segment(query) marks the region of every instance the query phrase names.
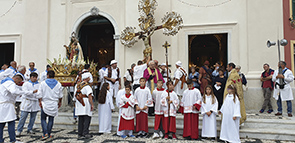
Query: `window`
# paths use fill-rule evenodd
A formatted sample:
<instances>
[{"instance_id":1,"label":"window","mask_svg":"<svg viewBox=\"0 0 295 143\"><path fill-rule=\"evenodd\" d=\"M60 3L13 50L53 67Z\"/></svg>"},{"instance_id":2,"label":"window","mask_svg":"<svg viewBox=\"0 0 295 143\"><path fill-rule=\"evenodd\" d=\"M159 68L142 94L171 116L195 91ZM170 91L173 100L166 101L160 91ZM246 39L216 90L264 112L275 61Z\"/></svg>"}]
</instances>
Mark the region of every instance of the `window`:
<instances>
[{"instance_id":1,"label":"window","mask_svg":"<svg viewBox=\"0 0 295 143\"><path fill-rule=\"evenodd\" d=\"M291 0L291 7L292 5L291 9L292 7L291 14L292 19L295 19L295 0Z\"/></svg>"},{"instance_id":2,"label":"window","mask_svg":"<svg viewBox=\"0 0 295 143\"><path fill-rule=\"evenodd\" d=\"M4 65L2 64L8 64L8 66L10 62L14 60L14 43L0 43L0 66Z\"/></svg>"}]
</instances>

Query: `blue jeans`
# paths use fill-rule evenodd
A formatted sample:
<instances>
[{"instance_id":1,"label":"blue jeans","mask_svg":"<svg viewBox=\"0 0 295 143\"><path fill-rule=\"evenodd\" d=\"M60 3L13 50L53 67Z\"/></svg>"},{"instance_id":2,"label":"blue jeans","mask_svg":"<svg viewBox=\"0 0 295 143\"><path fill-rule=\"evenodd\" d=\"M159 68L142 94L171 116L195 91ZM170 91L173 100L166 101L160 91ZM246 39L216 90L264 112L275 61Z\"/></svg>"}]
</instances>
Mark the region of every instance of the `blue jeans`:
<instances>
[{"instance_id":1,"label":"blue jeans","mask_svg":"<svg viewBox=\"0 0 295 143\"><path fill-rule=\"evenodd\" d=\"M27 132L28 130L28 132L33 129L33 127L37 114L37 112L33 112L21 111L21 116L18 124L17 129L18 132L22 132L23 131L23 127L27 118L28 114L30 114L30 120L28 126Z\"/></svg>"},{"instance_id":2,"label":"blue jeans","mask_svg":"<svg viewBox=\"0 0 295 143\"><path fill-rule=\"evenodd\" d=\"M47 133L49 137L51 134L52 126L53 128L54 117L52 116L47 115L43 110L42 108L41 113L41 124L43 132L43 136L45 136ZM48 123L47 125L46 119L48 116Z\"/></svg>"},{"instance_id":3,"label":"blue jeans","mask_svg":"<svg viewBox=\"0 0 295 143\"><path fill-rule=\"evenodd\" d=\"M10 141L10 142L14 142L16 141L15 128L15 121L11 121L9 122L8 123L8 130ZM3 135L3 130L5 126L6 123L0 123L0 141L1 143L4 142Z\"/></svg>"},{"instance_id":4,"label":"blue jeans","mask_svg":"<svg viewBox=\"0 0 295 143\"><path fill-rule=\"evenodd\" d=\"M292 105L291 100L287 100L289 101L286 101L287 105L287 109L288 115L290 113L291 115L292 111ZM280 113L282 113L282 103L280 95L279 96L279 97L277 101L278 111Z\"/></svg>"}]
</instances>

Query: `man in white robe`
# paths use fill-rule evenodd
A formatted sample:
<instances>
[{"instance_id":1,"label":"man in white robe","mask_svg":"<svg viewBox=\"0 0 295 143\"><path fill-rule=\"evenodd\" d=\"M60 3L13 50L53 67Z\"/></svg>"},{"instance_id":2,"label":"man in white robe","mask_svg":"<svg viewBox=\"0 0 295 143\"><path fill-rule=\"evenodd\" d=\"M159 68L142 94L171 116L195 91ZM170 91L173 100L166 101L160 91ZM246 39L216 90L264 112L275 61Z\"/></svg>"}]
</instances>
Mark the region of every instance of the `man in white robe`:
<instances>
[{"instance_id":1,"label":"man in white robe","mask_svg":"<svg viewBox=\"0 0 295 143\"><path fill-rule=\"evenodd\" d=\"M89 134L89 128L91 120L92 114L93 108L94 110L93 99L93 91L89 83L91 75L89 72L87 72L82 74L82 79L81 77L82 82L76 85L75 92L74 92L76 100L75 105L75 115L78 116L78 139L80 139L84 137L87 138L91 138L92 136L93 135ZM79 97L84 101L80 102L78 99L77 101L77 97ZM83 105L84 102L84 107Z\"/></svg>"},{"instance_id":2,"label":"man in white robe","mask_svg":"<svg viewBox=\"0 0 295 143\"><path fill-rule=\"evenodd\" d=\"M37 91L38 90L30 91L21 91L17 86L17 84L20 84L23 80L23 79L20 75L16 75L12 77L13 78L8 77L1 81L0 90L0 137L0 142L4 142L3 135L3 130L5 126L6 123L8 123L8 130L10 141L11 142L16 142L15 133L15 123L16 117L14 105L15 101L17 96L23 95L27 95L32 93L36 93Z\"/></svg>"},{"instance_id":3,"label":"man in white robe","mask_svg":"<svg viewBox=\"0 0 295 143\"><path fill-rule=\"evenodd\" d=\"M26 81L25 79L25 75L24 75L26 71L26 67L24 65L20 65L17 69L19 71L15 74L17 75L21 75L23 79L23 82L18 85L17 87L21 90L22 90L22 86L25 81ZM22 96L17 96L16 100L15 107L17 118L17 120L19 120L20 106L20 105L22 101Z\"/></svg>"},{"instance_id":4,"label":"man in white robe","mask_svg":"<svg viewBox=\"0 0 295 143\"><path fill-rule=\"evenodd\" d=\"M290 85L291 82L293 82L294 78L292 71L287 68L286 67L286 62L282 61L280 61L277 66L282 68L282 74L277 73L280 71L276 70L275 71L272 77L272 81L275 82L275 86L273 96L277 101L278 111L279 112L274 115L278 116L282 115L282 101L286 101L287 103L287 112L289 117L292 117L292 104L291 100L295 99L293 97L292 88ZM284 86L282 87L279 86L279 80L282 79Z\"/></svg>"},{"instance_id":5,"label":"man in white robe","mask_svg":"<svg viewBox=\"0 0 295 143\"><path fill-rule=\"evenodd\" d=\"M5 70L5 71L0 73L0 81L8 77L12 78L16 73L17 71L16 67L17 69L17 63L15 61L11 61L10 63L10 67Z\"/></svg>"},{"instance_id":6,"label":"man in white robe","mask_svg":"<svg viewBox=\"0 0 295 143\"><path fill-rule=\"evenodd\" d=\"M112 96L116 99L117 93L121 87L121 80L120 71L118 67L117 68L117 64L118 62L114 60L112 60L110 64L111 65L110 67L106 69L104 76L104 79L105 77L107 83L109 83L110 87L110 91Z\"/></svg>"},{"instance_id":7,"label":"man in white robe","mask_svg":"<svg viewBox=\"0 0 295 143\"><path fill-rule=\"evenodd\" d=\"M38 74L38 81L39 79L39 72L35 67L35 63L33 62L29 62L29 67L26 71L24 75L25 75L25 80L28 81L30 80L30 74L34 72Z\"/></svg>"},{"instance_id":8,"label":"man in white robe","mask_svg":"<svg viewBox=\"0 0 295 143\"><path fill-rule=\"evenodd\" d=\"M61 105L63 95L62 88L63 90L61 83L54 79L55 75L54 71L53 70L49 70L47 73L47 78L45 81L41 82L38 92L39 106L40 104L41 110L41 124L43 132L42 139L44 139L47 137L52 138L51 133L52 128L54 123L54 117L56 117L58 113L58 109ZM48 116L48 122L47 124L46 120Z\"/></svg>"},{"instance_id":9,"label":"man in white robe","mask_svg":"<svg viewBox=\"0 0 295 143\"><path fill-rule=\"evenodd\" d=\"M186 79L188 75L186 70L182 67L182 65L181 61L177 61L179 62L176 62L176 68L177 68L174 74L174 80L175 78L174 84L174 88L175 86L174 90L178 96L181 101L181 98L185 89L186 89L185 84L186 81L184 80Z\"/></svg>"},{"instance_id":10,"label":"man in white robe","mask_svg":"<svg viewBox=\"0 0 295 143\"><path fill-rule=\"evenodd\" d=\"M137 63L137 66L134 67L133 74L133 80L134 78L133 87L133 91L135 91L139 86L140 88L140 84L139 82L140 78L142 78L144 74L145 68L146 70L149 62L150 62L150 58L149 56L147 60L145 58L142 62L140 59ZM146 63L143 63L143 61L144 61L146 60Z\"/></svg>"},{"instance_id":11,"label":"man in white robe","mask_svg":"<svg viewBox=\"0 0 295 143\"><path fill-rule=\"evenodd\" d=\"M45 71L41 73L40 82L45 81L47 78L47 73L50 69L51 71L51 67L52 66L48 65L47 64L46 69Z\"/></svg>"},{"instance_id":12,"label":"man in white robe","mask_svg":"<svg viewBox=\"0 0 295 143\"><path fill-rule=\"evenodd\" d=\"M23 127L27 118L28 114L30 114L30 118L27 130L28 135L29 134L34 134L33 130L32 130L38 111L40 111L40 109L38 99L36 93L35 94L31 93L30 95L23 95L22 102L20 106L21 114L21 116L18 124L16 136L20 136L22 131L23 131ZM33 91L39 89L39 87L40 83L37 81L38 75L37 73L31 73L30 76L30 80L24 83L22 87L22 90L25 91Z\"/></svg>"}]
</instances>

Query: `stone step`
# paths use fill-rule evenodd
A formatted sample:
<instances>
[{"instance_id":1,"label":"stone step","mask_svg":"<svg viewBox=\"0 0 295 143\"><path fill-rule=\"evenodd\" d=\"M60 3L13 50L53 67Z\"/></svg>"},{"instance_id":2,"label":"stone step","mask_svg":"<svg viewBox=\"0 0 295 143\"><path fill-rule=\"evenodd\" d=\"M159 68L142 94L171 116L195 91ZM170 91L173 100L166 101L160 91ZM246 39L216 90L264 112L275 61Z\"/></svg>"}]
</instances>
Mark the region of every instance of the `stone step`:
<instances>
[{"instance_id":1,"label":"stone step","mask_svg":"<svg viewBox=\"0 0 295 143\"><path fill-rule=\"evenodd\" d=\"M269 139L278 140L282 140L295 141L295 131L294 133L295 125L295 120L272 119L251 119L251 118L246 121L244 126L240 130L240 137L245 138ZM54 128L61 129L77 130L77 124L73 124L74 120L71 113L59 113L58 117L55 118L54 124ZM176 124L177 134L183 134L183 116L179 114L176 118ZM92 118L91 123L90 130L98 131L99 126L98 123L98 115L94 114ZM112 129L114 132L117 128L118 120L118 113L112 113ZM154 117L149 117L149 132L153 133L154 121ZM34 128L41 128L40 119L40 113L38 113L35 124ZM221 118L217 116L217 130L219 135L220 130ZM201 134L202 124L202 117L200 117L199 124L200 135Z\"/></svg>"}]
</instances>

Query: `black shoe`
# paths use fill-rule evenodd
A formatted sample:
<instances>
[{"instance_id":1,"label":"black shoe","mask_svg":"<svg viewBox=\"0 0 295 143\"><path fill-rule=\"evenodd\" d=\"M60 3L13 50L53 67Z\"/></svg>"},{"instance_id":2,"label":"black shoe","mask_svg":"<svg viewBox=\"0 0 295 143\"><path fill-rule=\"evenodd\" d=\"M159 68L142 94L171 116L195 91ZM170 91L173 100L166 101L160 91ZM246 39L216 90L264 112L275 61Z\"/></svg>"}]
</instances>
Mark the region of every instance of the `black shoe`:
<instances>
[{"instance_id":1,"label":"black shoe","mask_svg":"<svg viewBox=\"0 0 295 143\"><path fill-rule=\"evenodd\" d=\"M88 134L84 136L86 137L84 138L88 138L87 139L94 137L90 134Z\"/></svg>"},{"instance_id":2,"label":"black shoe","mask_svg":"<svg viewBox=\"0 0 295 143\"><path fill-rule=\"evenodd\" d=\"M146 138L148 134L146 133L142 134L141 133L141 138Z\"/></svg>"},{"instance_id":3,"label":"black shoe","mask_svg":"<svg viewBox=\"0 0 295 143\"><path fill-rule=\"evenodd\" d=\"M78 135L78 139L84 139L84 136L82 135Z\"/></svg>"},{"instance_id":4,"label":"black shoe","mask_svg":"<svg viewBox=\"0 0 295 143\"><path fill-rule=\"evenodd\" d=\"M137 136L136 134L136 138L141 138L142 136L142 134L138 134Z\"/></svg>"}]
</instances>

